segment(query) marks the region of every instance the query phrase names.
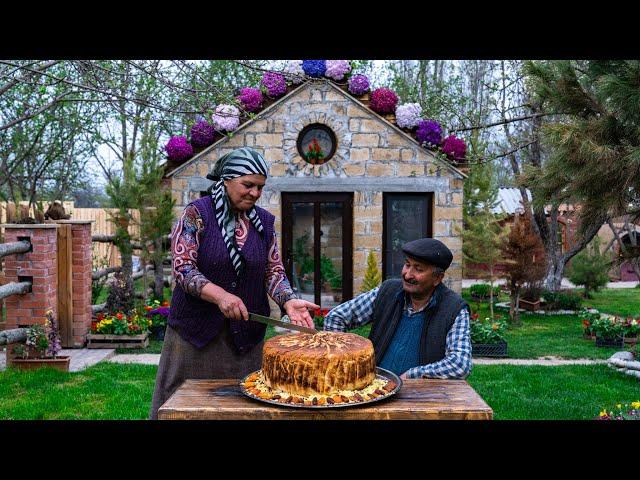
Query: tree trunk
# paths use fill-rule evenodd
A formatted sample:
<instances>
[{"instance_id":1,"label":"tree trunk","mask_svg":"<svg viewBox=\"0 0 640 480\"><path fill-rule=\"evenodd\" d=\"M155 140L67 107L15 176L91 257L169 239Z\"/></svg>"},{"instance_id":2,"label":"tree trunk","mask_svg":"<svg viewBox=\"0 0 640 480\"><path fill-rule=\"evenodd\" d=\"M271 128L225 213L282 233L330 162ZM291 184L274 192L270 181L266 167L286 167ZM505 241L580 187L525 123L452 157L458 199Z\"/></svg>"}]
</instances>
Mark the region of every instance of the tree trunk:
<instances>
[{"instance_id":1,"label":"tree trunk","mask_svg":"<svg viewBox=\"0 0 640 480\"><path fill-rule=\"evenodd\" d=\"M13 254L23 253L28 252L31 246L30 242L26 241L17 241L19 242L0 243L0 258Z\"/></svg>"},{"instance_id":2,"label":"tree trunk","mask_svg":"<svg viewBox=\"0 0 640 480\"><path fill-rule=\"evenodd\" d=\"M12 282L7 284L0 287L0 300L8 297L14 295L21 295L30 292L31 288L31 282Z\"/></svg>"},{"instance_id":3,"label":"tree trunk","mask_svg":"<svg viewBox=\"0 0 640 480\"><path fill-rule=\"evenodd\" d=\"M162 254L161 256L162 248L162 239L155 239L154 242L155 253L154 257L154 279L155 283L154 288L154 294L156 299L164 300L164 293L163 289L164 285L164 272Z\"/></svg>"},{"instance_id":4,"label":"tree trunk","mask_svg":"<svg viewBox=\"0 0 640 480\"><path fill-rule=\"evenodd\" d=\"M18 328L16 329L12 329L0 331L0 345L6 345L16 343L20 343L26 341L26 328Z\"/></svg>"}]
</instances>

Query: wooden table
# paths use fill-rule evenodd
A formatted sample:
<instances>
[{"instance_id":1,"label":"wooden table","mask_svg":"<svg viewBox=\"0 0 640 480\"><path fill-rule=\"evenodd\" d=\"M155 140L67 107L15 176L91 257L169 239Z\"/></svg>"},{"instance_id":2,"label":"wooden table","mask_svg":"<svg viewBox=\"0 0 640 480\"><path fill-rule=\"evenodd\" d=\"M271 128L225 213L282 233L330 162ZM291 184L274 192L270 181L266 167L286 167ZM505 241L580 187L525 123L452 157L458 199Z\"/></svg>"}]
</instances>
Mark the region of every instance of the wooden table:
<instances>
[{"instance_id":1,"label":"wooden table","mask_svg":"<svg viewBox=\"0 0 640 480\"><path fill-rule=\"evenodd\" d=\"M240 390L238 379L219 379L217 380L187 380L159 409L158 418L162 420L178 419L227 420L344 420L382 420L471 419L488 420L493 418L493 411L465 380L411 379L404 380L401 390L391 398L365 405L341 408L311 409L273 406L247 397Z\"/></svg>"}]
</instances>

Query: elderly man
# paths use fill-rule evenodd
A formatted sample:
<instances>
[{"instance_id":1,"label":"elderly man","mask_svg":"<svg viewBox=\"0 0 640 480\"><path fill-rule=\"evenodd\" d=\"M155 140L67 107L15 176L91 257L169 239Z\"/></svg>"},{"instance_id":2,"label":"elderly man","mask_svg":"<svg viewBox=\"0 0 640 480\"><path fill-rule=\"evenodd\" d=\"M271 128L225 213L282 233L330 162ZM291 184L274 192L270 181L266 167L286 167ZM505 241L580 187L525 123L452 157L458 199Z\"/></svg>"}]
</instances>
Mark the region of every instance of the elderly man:
<instances>
[{"instance_id":1,"label":"elderly man","mask_svg":"<svg viewBox=\"0 0 640 480\"><path fill-rule=\"evenodd\" d=\"M445 286L442 282L445 270L450 266L453 256L450 250L440 241L428 237L405 243L402 249L406 256L400 279L391 279L384 282L378 287L336 307L325 317L324 330L344 331L372 322L372 328L369 337L374 346L377 365L393 372L404 378L424 378L465 379L471 371L471 350L468 306L462 297Z\"/></svg>"}]
</instances>

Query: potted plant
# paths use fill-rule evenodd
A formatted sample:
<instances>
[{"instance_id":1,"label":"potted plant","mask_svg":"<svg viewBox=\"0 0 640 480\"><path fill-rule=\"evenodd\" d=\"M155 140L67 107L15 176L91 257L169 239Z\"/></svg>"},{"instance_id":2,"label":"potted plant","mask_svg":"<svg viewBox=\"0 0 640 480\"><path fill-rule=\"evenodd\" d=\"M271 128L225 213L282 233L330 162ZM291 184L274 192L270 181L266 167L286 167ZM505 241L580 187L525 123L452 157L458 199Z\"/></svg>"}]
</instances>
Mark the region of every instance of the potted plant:
<instances>
[{"instance_id":1,"label":"potted plant","mask_svg":"<svg viewBox=\"0 0 640 480\"><path fill-rule=\"evenodd\" d=\"M631 317L627 317L623 324L624 342L630 344L634 344L638 343L638 334L640 331L640 319L634 319Z\"/></svg>"},{"instance_id":2,"label":"potted plant","mask_svg":"<svg viewBox=\"0 0 640 480\"><path fill-rule=\"evenodd\" d=\"M159 300L154 300L145 306L146 313L146 317L150 319L151 323L149 327L151 338L162 341L164 337L166 327L170 311L170 305L168 301L163 301L161 304Z\"/></svg>"},{"instance_id":3,"label":"potted plant","mask_svg":"<svg viewBox=\"0 0 640 480\"><path fill-rule=\"evenodd\" d=\"M14 345L12 351L14 356L11 360L11 365L23 370L29 370L47 366L62 371L69 371L70 356L57 356L61 349L58 329L57 320L52 310L47 310L45 324L34 324L27 328L25 345Z\"/></svg>"},{"instance_id":4,"label":"potted plant","mask_svg":"<svg viewBox=\"0 0 640 480\"><path fill-rule=\"evenodd\" d=\"M148 346L148 330L152 323L152 320L134 310L129 314L118 312L114 314L98 314L95 321L91 322L91 333L87 335L88 344L86 348L144 348Z\"/></svg>"},{"instance_id":5,"label":"potted plant","mask_svg":"<svg viewBox=\"0 0 640 480\"><path fill-rule=\"evenodd\" d=\"M478 357L507 357L507 343L504 335L506 331L506 323L498 317L492 321L489 317L483 320L479 320L477 312L471 316L470 329L472 348L472 355Z\"/></svg>"},{"instance_id":6,"label":"potted plant","mask_svg":"<svg viewBox=\"0 0 640 480\"><path fill-rule=\"evenodd\" d=\"M596 337L596 347L622 347L624 343L623 341L624 329L622 324L617 317L614 318L601 316L592 321L591 328Z\"/></svg>"}]
</instances>

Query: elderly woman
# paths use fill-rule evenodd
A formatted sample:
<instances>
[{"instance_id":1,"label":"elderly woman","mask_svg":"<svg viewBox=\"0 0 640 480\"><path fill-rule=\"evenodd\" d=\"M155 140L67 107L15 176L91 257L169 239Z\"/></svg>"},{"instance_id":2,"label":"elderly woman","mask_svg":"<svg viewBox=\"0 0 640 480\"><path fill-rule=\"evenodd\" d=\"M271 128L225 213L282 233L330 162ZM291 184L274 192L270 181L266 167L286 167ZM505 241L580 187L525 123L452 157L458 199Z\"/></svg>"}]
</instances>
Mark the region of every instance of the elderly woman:
<instances>
[{"instance_id":1,"label":"elderly woman","mask_svg":"<svg viewBox=\"0 0 640 480\"><path fill-rule=\"evenodd\" d=\"M266 325L248 320L248 312L269 316L270 310L267 294L285 310L293 323L313 327L313 321L307 309L315 309L319 306L296 297L285 274L278 250L274 228L274 216L256 205L266 181L268 166L261 154L251 148L239 148L225 155L218 160L210 178L214 181L210 194L187 205L172 234L173 267L176 280L168 323L157 376L150 417L156 420L158 409L186 379L219 378L239 378L260 368Z\"/></svg>"}]
</instances>

